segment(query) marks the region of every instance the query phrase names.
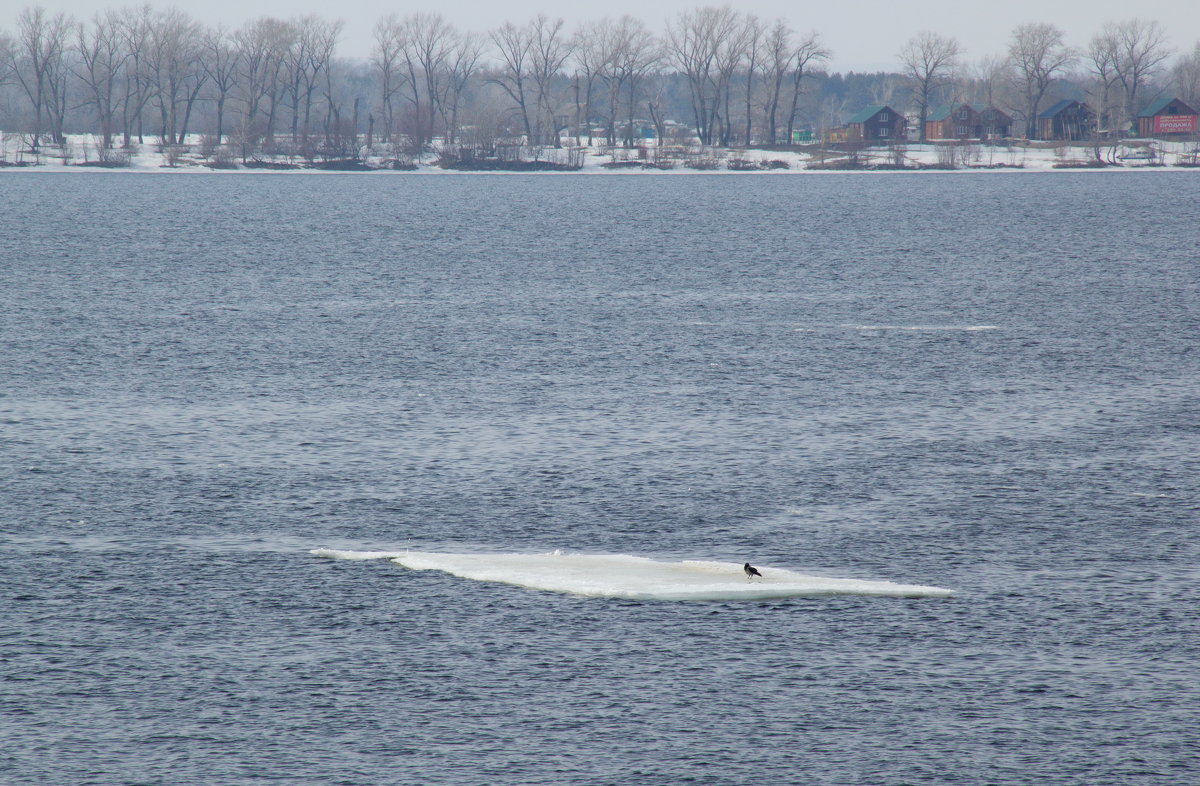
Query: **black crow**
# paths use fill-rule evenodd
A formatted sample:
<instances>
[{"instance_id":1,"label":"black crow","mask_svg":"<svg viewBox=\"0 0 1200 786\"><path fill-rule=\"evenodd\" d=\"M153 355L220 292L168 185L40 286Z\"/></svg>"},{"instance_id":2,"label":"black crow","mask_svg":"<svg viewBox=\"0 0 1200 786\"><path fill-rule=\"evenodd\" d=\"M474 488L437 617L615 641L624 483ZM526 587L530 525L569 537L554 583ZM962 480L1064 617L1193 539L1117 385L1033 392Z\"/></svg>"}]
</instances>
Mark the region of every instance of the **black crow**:
<instances>
[{"instance_id":1,"label":"black crow","mask_svg":"<svg viewBox=\"0 0 1200 786\"><path fill-rule=\"evenodd\" d=\"M748 563L744 563L743 569L746 574L748 578L752 579L753 577L757 577L762 578L762 574L754 567Z\"/></svg>"}]
</instances>

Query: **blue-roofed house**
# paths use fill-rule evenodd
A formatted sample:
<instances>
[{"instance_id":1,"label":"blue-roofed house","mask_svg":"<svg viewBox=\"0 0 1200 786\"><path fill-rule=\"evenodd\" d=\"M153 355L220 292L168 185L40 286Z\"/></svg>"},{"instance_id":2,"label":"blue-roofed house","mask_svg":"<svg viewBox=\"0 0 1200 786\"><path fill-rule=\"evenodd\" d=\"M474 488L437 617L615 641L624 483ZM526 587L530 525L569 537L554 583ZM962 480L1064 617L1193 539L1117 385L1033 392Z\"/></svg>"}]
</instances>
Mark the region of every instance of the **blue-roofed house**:
<instances>
[{"instance_id":1,"label":"blue-roofed house","mask_svg":"<svg viewBox=\"0 0 1200 786\"><path fill-rule=\"evenodd\" d=\"M864 141L870 144L886 143L905 140L907 135L907 121L904 115L887 106L881 105L871 105L854 114L847 122L848 138L852 141Z\"/></svg>"},{"instance_id":2,"label":"blue-roofed house","mask_svg":"<svg viewBox=\"0 0 1200 786\"><path fill-rule=\"evenodd\" d=\"M1194 134L1198 131L1197 111L1181 100L1175 97L1164 97L1153 102L1140 112L1137 117L1137 131L1139 137L1172 136Z\"/></svg>"},{"instance_id":3,"label":"blue-roofed house","mask_svg":"<svg viewBox=\"0 0 1200 786\"><path fill-rule=\"evenodd\" d=\"M1037 138L1045 140L1079 140L1089 138L1096 128L1096 116L1090 106L1084 102L1063 99L1037 115Z\"/></svg>"}]
</instances>

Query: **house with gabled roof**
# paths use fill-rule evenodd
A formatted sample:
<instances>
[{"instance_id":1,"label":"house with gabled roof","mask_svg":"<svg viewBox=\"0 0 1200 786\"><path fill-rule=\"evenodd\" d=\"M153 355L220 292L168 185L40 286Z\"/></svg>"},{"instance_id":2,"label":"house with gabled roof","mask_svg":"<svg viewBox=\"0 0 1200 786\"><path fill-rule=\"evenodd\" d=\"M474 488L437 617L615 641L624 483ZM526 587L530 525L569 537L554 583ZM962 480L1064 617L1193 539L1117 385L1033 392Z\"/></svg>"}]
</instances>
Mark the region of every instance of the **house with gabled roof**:
<instances>
[{"instance_id":1,"label":"house with gabled roof","mask_svg":"<svg viewBox=\"0 0 1200 786\"><path fill-rule=\"evenodd\" d=\"M1063 99L1037 115L1037 138L1045 140L1063 140L1067 141L1085 139L1091 136L1096 128L1096 115L1089 105L1084 102Z\"/></svg>"},{"instance_id":2,"label":"house with gabled roof","mask_svg":"<svg viewBox=\"0 0 1200 786\"><path fill-rule=\"evenodd\" d=\"M863 141L869 144L889 143L896 141L905 141L907 134L907 121L904 115L885 105L873 105L860 110L847 121L848 137L849 141Z\"/></svg>"},{"instance_id":3,"label":"house with gabled roof","mask_svg":"<svg viewBox=\"0 0 1200 786\"><path fill-rule=\"evenodd\" d=\"M980 107L980 117L983 134L982 138L1006 138L1012 136L1013 118L1009 114L993 106L976 105Z\"/></svg>"},{"instance_id":4,"label":"house with gabled roof","mask_svg":"<svg viewBox=\"0 0 1200 786\"><path fill-rule=\"evenodd\" d=\"M978 114L972 105L965 104L946 104L933 108L926 119L925 137L929 140L966 139L975 137L974 129L978 122Z\"/></svg>"},{"instance_id":5,"label":"house with gabled roof","mask_svg":"<svg viewBox=\"0 0 1200 786\"><path fill-rule=\"evenodd\" d=\"M953 139L983 139L1009 136L1012 122L1011 117L997 108L980 103L972 104L946 104L932 110L926 121L926 138L930 140Z\"/></svg>"},{"instance_id":6,"label":"house with gabled roof","mask_svg":"<svg viewBox=\"0 0 1200 786\"><path fill-rule=\"evenodd\" d=\"M1197 111L1177 97L1164 97L1153 102L1140 112L1137 117L1137 132L1139 137L1153 137L1195 134L1198 129Z\"/></svg>"}]
</instances>

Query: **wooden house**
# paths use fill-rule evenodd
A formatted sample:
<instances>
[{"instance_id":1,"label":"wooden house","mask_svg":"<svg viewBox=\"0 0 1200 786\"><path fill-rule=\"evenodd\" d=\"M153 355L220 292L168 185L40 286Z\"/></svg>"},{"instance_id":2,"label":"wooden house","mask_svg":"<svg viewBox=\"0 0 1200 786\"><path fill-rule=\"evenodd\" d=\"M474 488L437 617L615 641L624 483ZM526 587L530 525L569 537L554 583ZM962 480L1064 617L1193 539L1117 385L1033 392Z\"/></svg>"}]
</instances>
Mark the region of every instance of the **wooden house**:
<instances>
[{"instance_id":1,"label":"wooden house","mask_svg":"<svg viewBox=\"0 0 1200 786\"><path fill-rule=\"evenodd\" d=\"M1137 117L1137 132L1139 137L1157 137L1195 134L1198 130L1197 111L1178 98L1171 97L1157 100L1141 111Z\"/></svg>"},{"instance_id":2,"label":"wooden house","mask_svg":"<svg viewBox=\"0 0 1200 786\"><path fill-rule=\"evenodd\" d=\"M964 104L948 104L935 108L926 120L926 138L930 140L961 139L984 139L1010 136L1012 120L1010 116L998 109L982 104Z\"/></svg>"},{"instance_id":3,"label":"wooden house","mask_svg":"<svg viewBox=\"0 0 1200 786\"><path fill-rule=\"evenodd\" d=\"M925 137L929 140L965 139L976 137L974 129L977 124L977 112L970 104L945 104L931 110L926 120Z\"/></svg>"},{"instance_id":4,"label":"wooden house","mask_svg":"<svg viewBox=\"0 0 1200 786\"><path fill-rule=\"evenodd\" d=\"M1045 140L1063 140L1068 141L1085 139L1091 136L1096 128L1096 115L1089 105L1083 102L1063 99L1037 115L1037 138Z\"/></svg>"},{"instance_id":5,"label":"wooden house","mask_svg":"<svg viewBox=\"0 0 1200 786\"><path fill-rule=\"evenodd\" d=\"M978 105L983 134L980 138L1009 138L1012 134L1013 120L1011 116L1003 111L993 106Z\"/></svg>"},{"instance_id":6,"label":"wooden house","mask_svg":"<svg viewBox=\"0 0 1200 786\"><path fill-rule=\"evenodd\" d=\"M904 115L887 106L873 105L865 108L851 117L847 122L848 140L853 141L863 141L869 144L889 143L896 141L905 141L907 134L907 121Z\"/></svg>"}]
</instances>

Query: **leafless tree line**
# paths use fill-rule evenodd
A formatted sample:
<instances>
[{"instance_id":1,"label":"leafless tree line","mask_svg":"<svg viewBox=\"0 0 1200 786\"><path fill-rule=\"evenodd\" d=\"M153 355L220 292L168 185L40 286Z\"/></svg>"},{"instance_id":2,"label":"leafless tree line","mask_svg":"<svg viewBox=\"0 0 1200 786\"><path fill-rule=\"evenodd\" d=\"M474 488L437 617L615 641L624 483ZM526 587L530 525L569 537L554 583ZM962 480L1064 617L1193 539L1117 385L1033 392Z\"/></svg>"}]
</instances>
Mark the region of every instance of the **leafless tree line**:
<instances>
[{"instance_id":1,"label":"leafless tree line","mask_svg":"<svg viewBox=\"0 0 1200 786\"><path fill-rule=\"evenodd\" d=\"M679 14L660 37L632 16L591 21L568 33L563 20L540 15L522 24L508 23L484 35L459 30L437 14L387 15L378 21L366 65L336 55L342 23L309 16L292 19L261 18L235 30L204 26L179 9L157 11L144 7L104 11L85 21L30 6L19 13L14 34L0 31L0 84L16 85L24 101L19 121L0 115L0 127L29 132L33 141L64 142L68 114L85 110L104 147L156 135L164 144L179 144L195 127L198 107L204 106L205 131L219 143L230 140L261 143L284 137L303 146L316 136L329 141L345 127L366 129L368 139L405 142L420 150L437 137L451 144L482 124L532 144L556 145L567 130L577 139L631 145L646 124L663 136L670 120L663 75L679 74L688 84L696 132L705 143L776 142L791 138L805 75L830 56L816 32L800 36L782 20L769 23L724 5ZM349 84L356 76L371 83L365 92Z\"/></svg>"},{"instance_id":2,"label":"leafless tree line","mask_svg":"<svg viewBox=\"0 0 1200 786\"><path fill-rule=\"evenodd\" d=\"M164 144L181 144L189 131L199 102L209 102L215 109L215 134L218 140L227 135L227 107L232 99L238 106L234 125L241 136L273 137L287 121L292 139L308 139L317 119L328 134L342 112L336 91L334 50L342 24L309 16L287 21L263 18L235 31L205 27L179 9L155 11L147 6L102 12L86 23L36 7L27 8L18 15L16 35L0 34L0 81L16 82L28 103L31 115L26 125L35 147L43 137L60 144L64 141L64 122L69 108L87 108L106 149L119 133L127 146L133 137L158 136Z\"/></svg>"},{"instance_id":3,"label":"leafless tree line","mask_svg":"<svg viewBox=\"0 0 1200 786\"><path fill-rule=\"evenodd\" d=\"M723 6L688 10L669 20L661 36L632 16L586 22L570 33L563 20L542 15L480 34L460 30L436 13L384 16L375 25L372 45L365 62L338 56L342 23L310 15L291 19L260 18L235 29L205 26L177 8L158 12L146 6L102 11L86 22L31 6L19 12L13 32L0 31L0 85L20 100L0 103L0 129L26 132L32 144L65 141L68 117L84 117L105 148L154 135L164 144L178 144L197 129L218 144L257 148L283 140L300 149L356 149L360 137L424 150L436 139L448 145L506 137L531 145L559 145L565 136L581 144L633 145L648 126L660 140L679 122L704 145L789 143L798 124L818 121L803 111L802 97L831 55L817 32L799 33L783 20L770 21ZM1085 91L1108 129L1126 126L1154 91L1169 83L1189 103L1200 99L1200 44L1175 58L1162 24L1137 19L1106 24L1083 51L1070 48L1061 29L1039 22L1013 29L1007 51L968 64L958 40L928 30L916 35L897 53L902 72L884 81L879 103L904 95L921 128L935 102L972 99L1007 107L1032 130L1038 113L1065 87ZM830 120L858 108L829 101L823 110Z\"/></svg>"},{"instance_id":4,"label":"leafless tree line","mask_svg":"<svg viewBox=\"0 0 1200 786\"><path fill-rule=\"evenodd\" d=\"M926 31L906 42L899 55L905 75L911 82L923 137L928 109L935 94L947 100L965 100L972 95L990 105L1006 106L1025 123L1028 136L1036 136L1036 120L1055 88L1067 81L1083 92L1095 108L1101 130L1127 130L1140 109L1154 97L1146 95L1152 88L1171 89L1192 105L1200 95L1200 42L1193 51L1180 55L1171 69L1167 65L1173 54L1164 27L1156 21L1135 19L1105 24L1083 51L1067 46L1063 29L1047 23L1024 23L1013 30L1006 53L982 58L973 68L963 61L961 44L953 38Z\"/></svg>"}]
</instances>

